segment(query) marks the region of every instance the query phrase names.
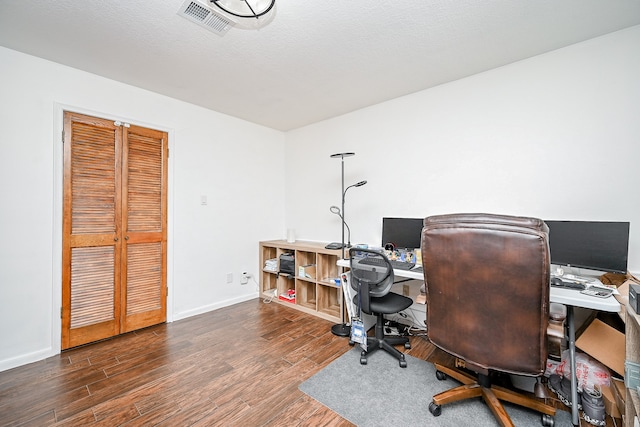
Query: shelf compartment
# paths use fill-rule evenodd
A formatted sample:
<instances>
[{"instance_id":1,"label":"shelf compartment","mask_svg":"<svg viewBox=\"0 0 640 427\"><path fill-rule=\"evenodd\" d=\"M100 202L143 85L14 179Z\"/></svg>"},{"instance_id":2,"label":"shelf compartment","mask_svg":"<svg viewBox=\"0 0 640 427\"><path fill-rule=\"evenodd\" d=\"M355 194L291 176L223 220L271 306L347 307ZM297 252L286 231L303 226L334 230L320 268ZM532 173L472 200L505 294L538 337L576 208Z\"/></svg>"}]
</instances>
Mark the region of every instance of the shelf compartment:
<instances>
[{"instance_id":1,"label":"shelf compartment","mask_svg":"<svg viewBox=\"0 0 640 427\"><path fill-rule=\"evenodd\" d=\"M260 291L263 293L277 289L277 248L265 246L261 246L260 256L261 270ZM275 270L268 269L267 260L275 260ZM269 263L269 265L274 265L274 263Z\"/></svg>"},{"instance_id":2,"label":"shelf compartment","mask_svg":"<svg viewBox=\"0 0 640 427\"><path fill-rule=\"evenodd\" d=\"M314 252L302 250L295 250L296 262L296 268L295 273L297 277L301 277L300 272L301 267L312 266L316 266L316 253ZM315 268L309 269L308 273L313 273L310 279L315 281Z\"/></svg>"},{"instance_id":3,"label":"shelf compartment","mask_svg":"<svg viewBox=\"0 0 640 427\"><path fill-rule=\"evenodd\" d=\"M310 282L305 280L297 279L296 282L296 300L297 304L308 308L316 311L316 287L315 282Z\"/></svg>"},{"instance_id":4,"label":"shelf compartment","mask_svg":"<svg viewBox=\"0 0 640 427\"><path fill-rule=\"evenodd\" d=\"M317 300L317 310L327 315L340 318L340 314L342 295L342 289L338 287L329 285L327 286L319 284L317 288L318 297Z\"/></svg>"},{"instance_id":5,"label":"shelf compartment","mask_svg":"<svg viewBox=\"0 0 640 427\"><path fill-rule=\"evenodd\" d=\"M272 291L277 288L277 274L269 271L263 271L261 274L261 292L263 293Z\"/></svg>"},{"instance_id":6,"label":"shelf compartment","mask_svg":"<svg viewBox=\"0 0 640 427\"><path fill-rule=\"evenodd\" d=\"M279 274L277 280L277 285L278 295L284 295L287 291L295 289L295 281L294 277L286 274Z\"/></svg>"},{"instance_id":7,"label":"shelf compartment","mask_svg":"<svg viewBox=\"0 0 640 427\"><path fill-rule=\"evenodd\" d=\"M339 274L337 264L338 259L339 259L338 255L328 254L318 254L318 262L316 270L316 277L320 279L324 283L330 283L327 279L339 278Z\"/></svg>"}]
</instances>

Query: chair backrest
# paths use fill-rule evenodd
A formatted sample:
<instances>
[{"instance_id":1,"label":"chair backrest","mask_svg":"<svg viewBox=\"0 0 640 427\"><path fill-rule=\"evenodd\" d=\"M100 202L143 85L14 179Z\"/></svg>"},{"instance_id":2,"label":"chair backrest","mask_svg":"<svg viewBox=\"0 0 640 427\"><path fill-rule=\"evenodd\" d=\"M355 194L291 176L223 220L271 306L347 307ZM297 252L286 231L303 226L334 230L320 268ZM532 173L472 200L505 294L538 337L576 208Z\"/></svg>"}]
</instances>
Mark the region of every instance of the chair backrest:
<instances>
[{"instance_id":1,"label":"chair backrest","mask_svg":"<svg viewBox=\"0 0 640 427\"><path fill-rule=\"evenodd\" d=\"M381 297L385 295L390 291L394 281L394 276L393 267L385 255L377 251L366 249L350 248L349 253L350 258L351 286L358 294L358 299L361 309L366 313L371 313L369 305L371 297Z\"/></svg>"},{"instance_id":2,"label":"chair backrest","mask_svg":"<svg viewBox=\"0 0 640 427\"><path fill-rule=\"evenodd\" d=\"M485 214L454 214L434 216L425 219L422 235L421 247L427 295L427 333L430 341L447 352L466 361L468 367L482 374L492 370L535 376L544 373L547 356L546 330L548 325L550 264L547 226L541 219Z\"/></svg>"}]
</instances>

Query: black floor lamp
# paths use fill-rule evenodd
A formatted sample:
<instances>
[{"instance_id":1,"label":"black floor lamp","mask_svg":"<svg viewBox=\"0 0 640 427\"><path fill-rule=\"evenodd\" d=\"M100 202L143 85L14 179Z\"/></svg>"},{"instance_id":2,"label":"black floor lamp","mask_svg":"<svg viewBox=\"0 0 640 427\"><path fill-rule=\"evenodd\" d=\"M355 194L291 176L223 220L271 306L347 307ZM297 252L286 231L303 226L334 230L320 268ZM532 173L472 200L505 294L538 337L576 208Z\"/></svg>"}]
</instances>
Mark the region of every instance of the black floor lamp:
<instances>
[{"instance_id":1,"label":"black floor lamp","mask_svg":"<svg viewBox=\"0 0 640 427\"><path fill-rule=\"evenodd\" d=\"M331 158L341 158L341 201L342 203L340 212L335 212L332 208L332 212L337 213L340 217L342 221L342 238L341 242L342 256L343 260L345 257L345 249L347 245L345 245L345 229L346 225L345 218L345 198L347 190L352 187L359 187L365 185L368 181L361 181L345 188L344 179L344 158L353 156L356 154L352 152L347 152L343 153L331 154ZM350 335L350 324L344 321L344 308L341 312L342 324L337 324L332 326L331 330L334 335L346 337ZM345 300L345 304L350 303ZM350 237L349 239L349 245L350 243Z\"/></svg>"}]
</instances>

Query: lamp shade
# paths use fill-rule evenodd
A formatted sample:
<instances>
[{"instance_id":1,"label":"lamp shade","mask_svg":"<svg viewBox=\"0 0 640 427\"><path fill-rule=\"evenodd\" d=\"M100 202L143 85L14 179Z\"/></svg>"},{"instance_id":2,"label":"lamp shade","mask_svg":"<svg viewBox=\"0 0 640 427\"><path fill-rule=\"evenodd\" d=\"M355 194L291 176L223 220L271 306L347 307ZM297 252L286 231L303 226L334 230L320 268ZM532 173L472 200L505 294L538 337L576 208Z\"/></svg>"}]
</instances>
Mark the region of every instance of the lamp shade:
<instances>
[{"instance_id":1,"label":"lamp shade","mask_svg":"<svg viewBox=\"0 0 640 427\"><path fill-rule=\"evenodd\" d=\"M338 153L330 155L330 158L341 158L354 156L356 154L353 152L345 152L341 153Z\"/></svg>"}]
</instances>

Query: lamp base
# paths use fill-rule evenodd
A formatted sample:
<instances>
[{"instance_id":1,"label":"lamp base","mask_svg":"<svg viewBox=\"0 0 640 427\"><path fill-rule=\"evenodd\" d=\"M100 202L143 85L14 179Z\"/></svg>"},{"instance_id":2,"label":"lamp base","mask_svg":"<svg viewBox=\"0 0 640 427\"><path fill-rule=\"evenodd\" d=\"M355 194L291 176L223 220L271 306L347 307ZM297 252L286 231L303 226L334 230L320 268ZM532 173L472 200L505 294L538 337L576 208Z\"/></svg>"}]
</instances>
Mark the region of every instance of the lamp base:
<instances>
[{"instance_id":1,"label":"lamp base","mask_svg":"<svg viewBox=\"0 0 640 427\"><path fill-rule=\"evenodd\" d=\"M334 242L330 243L325 246L325 249L340 249L345 248L348 246L345 244L343 244L339 242Z\"/></svg>"},{"instance_id":2,"label":"lamp base","mask_svg":"<svg viewBox=\"0 0 640 427\"><path fill-rule=\"evenodd\" d=\"M347 337L351 335L350 334L351 326L348 324L343 324L337 324L332 326L331 331L334 335L343 337Z\"/></svg>"}]
</instances>

